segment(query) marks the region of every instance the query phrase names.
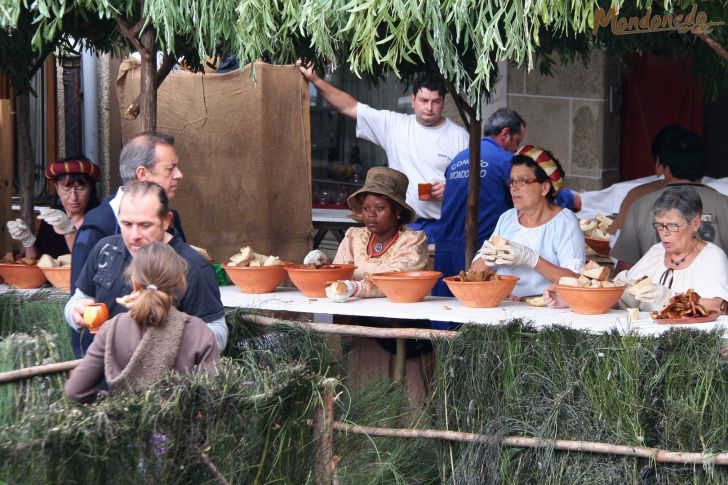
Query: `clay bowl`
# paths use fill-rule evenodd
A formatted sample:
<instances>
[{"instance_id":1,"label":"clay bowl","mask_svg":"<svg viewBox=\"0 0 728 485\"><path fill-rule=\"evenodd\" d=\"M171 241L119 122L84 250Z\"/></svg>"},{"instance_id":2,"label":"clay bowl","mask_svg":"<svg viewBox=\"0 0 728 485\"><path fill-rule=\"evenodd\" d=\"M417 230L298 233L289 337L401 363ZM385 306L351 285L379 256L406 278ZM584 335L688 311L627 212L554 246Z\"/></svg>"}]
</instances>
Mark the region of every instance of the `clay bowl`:
<instances>
[{"instance_id":1,"label":"clay bowl","mask_svg":"<svg viewBox=\"0 0 728 485\"><path fill-rule=\"evenodd\" d=\"M442 275L439 271L409 271L377 273L373 274L369 277L382 292L394 303L412 303L422 301L429 294L431 290Z\"/></svg>"},{"instance_id":2,"label":"clay bowl","mask_svg":"<svg viewBox=\"0 0 728 485\"><path fill-rule=\"evenodd\" d=\"M587 236L585 236L585 240L586 244L596 252L599 256L608 257L610 252L609 241L608 239L598 238Z\"/></svg>"},{"instance_id":3,"label":"clay bowl","mask_svg":"<svg viewBox=\"0 0 728 485\"><path fill-rule=\"evenodd\" d=\"M500 275L497 280L477 282L463 282L455 279L455 276L447 277L443 279L446 284L455 297L467 307L484 308L490 308L495 307L512 292L520 277L509 275Z\"/></svg>"},{"instance_id":4,"label":"clay bowl","mask_svg":"<svg viewBox=\"0 0 728 485\"><path fill-rule=\"evenodd\" d=\"M60 291L67 293L70 293L71 283L71 266L57 266L59 267L40 268L48 281L56 288Z\"/></svg>"},{"instance_id":5,"label":"clay bowl","mask_svg":"<svg viewBox=\"0 0 728 485\"><path fill-rule=\"evenodd\" d=\"M309 266L300 264L294 264L285 267L289 277L293 283L306 297L313 298L326 297L325 290L325 283L338 280L347 280L352 278L356 266L349 264L336 264L328 265L318 268L310 268Z\"/></svg>"},{"instance_id":6,"label":"clay bowl","mask_svg":"<svg viewBox=\"0 0 728 485\"><path fill-rule=\"evenodd\" d=\"M243 293L251 294L270 293L274 291L286 277L285 262L284 265L270 266L252 267L230 266L226 263L223 267L229 278L239 289Z\"/></svg>"},{"instance_id":7,"label":"clay bowl","mask_svg":"<svg viewBox=\"0 0 728 485\"><path fill-rule=\"evenodd\" d=\"M619 299L627 286L620 286L609 288L588 288L564 286L556 284L554 287L559 294L566 302L574 313L585 314L602 314L607 312Z\"/></svg>"},{"instance_id":8,"label":"clay bowl","mask_svg":"<svg viewBox=\"0 0 728 485\"><path fill-rule=\"evenodd\" d=\"M32 266L22 264L0 263L0 275L6 284L12 287L20 289L33 289L41 287L47 280L41 269L34 265Z\"/></svg>"}]
</instances>

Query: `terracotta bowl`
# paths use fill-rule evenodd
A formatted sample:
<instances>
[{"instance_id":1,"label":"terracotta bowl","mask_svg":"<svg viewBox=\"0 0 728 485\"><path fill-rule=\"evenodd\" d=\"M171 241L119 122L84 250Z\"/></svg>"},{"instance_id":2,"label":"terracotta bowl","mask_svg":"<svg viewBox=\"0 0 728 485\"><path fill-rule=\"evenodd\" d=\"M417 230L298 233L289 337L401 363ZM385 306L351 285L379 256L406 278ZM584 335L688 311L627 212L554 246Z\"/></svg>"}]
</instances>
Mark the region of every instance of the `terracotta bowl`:
<instances>
[{"instance_id":1,"label":"terracotta bowl","mask_svg":"<svg viewBox=\"0 0 728 485\"><path fill-rule=\"evenodd\" d=\"M41 269L34 265L32 266L21 264L0 263L0 275L6 284L12 287L20 289L33 289L41 287L47 280Z\"/></svg>"},{"instance_id":2,"label":"terracotta bowl","mask_svg":"<svg viewBox=\"0 0 728 485\"><path fill-rule=\"evenodd\" d=\"M608 257L610 253L609 240L607 239L585 236L585 240L587 245L595 251L599 256Z\"/></svg>"},{"instance_id":3,"label":"terracotta bowl","mask_svg":"<svg viewBox=\"0 0 728 485\"><path fill-rule=\"evenodd\" d=\"M47 280L56 288L60 291L67 293L70 293L71 283L70 281L71 277L71 266L57 266L59 267L41 268L41 269Z\"/></svg>"},{"instance_id":4,"label":"terracotta bowl","mask_svg":"<svg viewBox=\"0 0 728 485\"><path fill-rule=\"evenodd\" d=\"M454 276L444 278L443 280L455 297L467 307L484 308L490 308L495 307L512 292L520 277L509 275L500 275L498 280L477 282L464 282L456 280Z\"/></svg>"},{"instance_id":5,"label":"terracotta bowl","mask_svg":"<svg viewBox=\"0 0 728 485\"><path fill-rule=\"evenodd\" d=\"M627 286L621 286L610 288L585 288L565 286L556 284L554 287L562 298L564 299L574 313L585 314L602 314L607 312L619 299Z\"/></svg>"},{"instance_id":6,"label":"terracotta bowl","mask_svg":"<svg viewBox=\"0 0 728 485\"><path fill-rule=\"evenodd\" d=\"M289 277L295 286L307 297L313 298L326 297L325 290L325 283L338 280L347 280L352 278L356 266L349 264L335 264L329 265L319 268L311 268L305 265L299 264L294 264L285 267Z\"/></svg>"},{"instance_id":7,"label":"terracotta bowl","mask_svg":"<svg viewBox=\"0 0 728 485\"><path fill-rule=\"evenodd\" d=\"M241 292L250 294L269 293L273 292L281 283L285 279L286 275L285 265L271 266L252 267L230 266L225 263L224 269L231 281L238 287Z\"/></svg>"},{"instance_id":8,"label":"terracotta bowl","mask_svg":"<svg viewBox=\"0 0 728 485\"><path fill-rule=\"evenodd\" d=\"M429 294L431 290L442 275L442 273L435 271L402 271L400 272L393 272L375 273L369 277L382 292L394 303L412 303L422 301Z\"/></svg>"}]
</instances>

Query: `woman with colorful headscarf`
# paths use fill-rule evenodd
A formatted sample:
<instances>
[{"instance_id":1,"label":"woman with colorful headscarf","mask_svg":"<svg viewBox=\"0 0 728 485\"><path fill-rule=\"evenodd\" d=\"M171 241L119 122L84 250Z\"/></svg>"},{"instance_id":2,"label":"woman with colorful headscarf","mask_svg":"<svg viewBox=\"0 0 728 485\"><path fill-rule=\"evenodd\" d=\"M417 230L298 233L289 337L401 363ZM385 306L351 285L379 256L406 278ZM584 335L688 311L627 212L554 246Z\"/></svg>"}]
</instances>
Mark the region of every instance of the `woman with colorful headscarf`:
<instances>
[{"instance_id":1,"label":"woman with colorful headscarf","mask_svg":"<svg viewBox=\"0 0 728 485\"><path fill-rule=\"evenodd\" d=\"M54 187L56 194L49 208L42 208L38 217L41 222L37 234L33 235L28 225L21 219L6 222L11 237L21 242L24 248L26 257L37 258L46 253L54 258L71 252L75 240L76 232L82 224L86 213L97 206L99 202L95 184L100 178L100 170L98 166L83 156L78 156L52 163L45 169L45 176Z\"/></svg>"},{"instance_id":2,"label":"woman with colorful headscarf","mask_svg":"<svg viewBox=\"0 0 728 485\"><path fill-rule=\"evenodd\" d=\"M490 240L486 240L471 264L473 270L482 270L486 266L493 267L498 273L514 275L520 278L513 292L513 296L522 297L543 294L544 290L563 276L577 276L585 263L585 242L576 217L569 209L562 208L554 202L558 191L563 187L563 171L558 161L547 151L529 145L521 148L512 159L510 177L507 181L514 207L501 215Z\"/></svg>"}]
</instances>

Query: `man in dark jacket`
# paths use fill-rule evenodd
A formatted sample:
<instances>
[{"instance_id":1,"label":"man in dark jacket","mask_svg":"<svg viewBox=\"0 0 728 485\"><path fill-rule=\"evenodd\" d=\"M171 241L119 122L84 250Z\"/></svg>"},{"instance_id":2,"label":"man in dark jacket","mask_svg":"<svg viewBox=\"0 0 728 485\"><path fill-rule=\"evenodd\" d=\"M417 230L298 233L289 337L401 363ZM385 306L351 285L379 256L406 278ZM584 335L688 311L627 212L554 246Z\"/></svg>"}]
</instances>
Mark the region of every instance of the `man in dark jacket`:
<instances>
[{"instance_id":1,"label":"man in dark jacket","mask_svg":"<svg viewBox=\"0 0 728 485\"><path fill-rule=\"evenodd\" d=\"M136 180L154 182L161 186L170 200L174 197L183 175L179 167L179 159L174 146L174 137L162 133L146 132L135 136L126 143L121 152L119 164L122 183L125 185ZM76 288L76 282L93 248L101 239L119 233L118 215L120 202L124 192L123 184L114 196L107 196L100 205L85 215L84 222L77 234L72 252L71 287L72 295ZM87 340L83 346L87 347L91 341L87 332L84 337L76 332L72 332L72 345L75 353L80 353L83 339ZM172 225L177 236L186 241L179 216L174 209Z\"/></svg>"}]
</instances>

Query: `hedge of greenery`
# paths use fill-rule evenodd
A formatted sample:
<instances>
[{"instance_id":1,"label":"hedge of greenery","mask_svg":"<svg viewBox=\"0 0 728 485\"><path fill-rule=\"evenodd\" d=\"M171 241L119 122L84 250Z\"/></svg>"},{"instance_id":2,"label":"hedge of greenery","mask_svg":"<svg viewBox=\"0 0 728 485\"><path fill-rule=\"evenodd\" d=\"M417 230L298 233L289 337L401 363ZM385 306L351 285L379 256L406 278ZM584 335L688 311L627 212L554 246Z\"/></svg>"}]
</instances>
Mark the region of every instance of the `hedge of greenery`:
<instances>
[{"instance_id":1,"label":"hedge of greenery","mask_svg":"<svg viewBox=\"0 0 728 485\"><path fill-rule=\"evenodd\" d=\"M721 334L679 329L654 338L612 333L593 335L560 327L537 331L526 322L515 321L499 326L465 326L459 337L438 348L438 368L428 405L417 413L410 408L401 387L377 382L351 396L346 387L345 367L332 360L325 337L283 327L264 335L257 333L246 312L239 310L227 314L231 332L225 363L215 375L169 376L141 395L127 394L84 407L59 398L62 379L39 378L0 387L0 404L14 402L0 428L0 481L11 483L112 482L162 481L166 483L215 482L218 473L232 483L311 483L312 433L307 421L320 398L319 384L324 377L339 378L336 418L342 421L370 426L445 429L486 434L494 440L470 444L425 440L376 438L340 433L335 435L334 452L339 458L337 473L341 483L728 483L726 467L668 465L638 458L498 446L496 439L507 434L657 447L668 450L712 453L728 450L728 371L719 356ZM0 329L29 332L29 337L5 337L0 346L0 366L16 338L43 350L63 355L61 338L47 335L56 326L60 304L0 295ZM4 321L11 314L15 323Z\"/></svg>"}]
</instances>

